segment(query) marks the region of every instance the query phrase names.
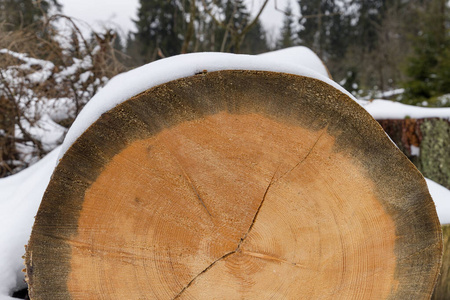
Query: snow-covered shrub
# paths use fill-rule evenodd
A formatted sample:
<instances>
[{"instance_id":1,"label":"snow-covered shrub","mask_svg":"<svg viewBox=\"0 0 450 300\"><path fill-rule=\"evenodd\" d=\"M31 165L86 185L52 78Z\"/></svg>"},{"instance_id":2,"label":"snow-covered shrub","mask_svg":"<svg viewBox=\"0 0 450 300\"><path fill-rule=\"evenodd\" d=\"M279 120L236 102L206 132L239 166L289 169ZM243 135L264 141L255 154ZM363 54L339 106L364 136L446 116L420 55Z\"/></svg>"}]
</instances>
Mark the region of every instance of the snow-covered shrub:
<instances>
[{"instance_id":1,"label":"snow-covered shrub","mask_svg":"<svg viewBox=\"0 0 450 300\"><path fill-rule=\"evenodd\" d=\"M93 33L90 39L84 38L77 26L69 17L55 14L40 25L9 32L0 28L0 144L2 151L0 158L0 177L16 173L39 159L62 142L66 130L90 98L113 76L125 69L116 57L116 51L113 46L116 34L109 29L102 33Z\"/></svg>"}]
</instances>

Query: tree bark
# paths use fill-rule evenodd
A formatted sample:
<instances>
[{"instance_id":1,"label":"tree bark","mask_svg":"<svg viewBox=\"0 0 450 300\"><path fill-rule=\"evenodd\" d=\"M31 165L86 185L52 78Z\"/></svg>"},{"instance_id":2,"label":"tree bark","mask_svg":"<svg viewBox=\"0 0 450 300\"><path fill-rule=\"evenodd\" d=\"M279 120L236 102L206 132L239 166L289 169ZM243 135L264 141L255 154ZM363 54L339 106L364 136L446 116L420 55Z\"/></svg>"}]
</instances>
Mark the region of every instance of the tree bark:
<instances>
[{"instance_id":1,"label":"tree bark","mask_svg":"<svg viewBox=\"0 0 450 300\"><path fill-rule=\"evenodd\" d=\"M31 299L264 299L272 297L291 299L429 299L437 279L442 251L441 229L433 203L422 175L389 140L382 129L365 110L343 93L319 80L287 74L258 71L220 71L204 73L162 84L132 98L104 114L69 148L55 170L36 218L26 255L27 275Z\"/></svg>"},{"instance_id":2,"label":"tree bark","mask_svg":"<svg viewBox=\"0 0 450 300\"><path fill-rule=\"evenodd\" d=\"M438 281L432 298L434 300L443 300L450 299L450 224L442 225L443 235L443 240L444 248L443 261Z\"/></svg>"},{"instance_id":3,"label":"tree bark","mask_svg":"<svg viewBox=\"0 0 450 300\"><path fill-rule=\"evenodd\" d=\"M450 190L450 122L444 119L434 118L416 119L404 118L406 119L382 120L377 120L386 132L404 154L413 162L423 175L444 186Z\"/></svg>"}]
</instances>

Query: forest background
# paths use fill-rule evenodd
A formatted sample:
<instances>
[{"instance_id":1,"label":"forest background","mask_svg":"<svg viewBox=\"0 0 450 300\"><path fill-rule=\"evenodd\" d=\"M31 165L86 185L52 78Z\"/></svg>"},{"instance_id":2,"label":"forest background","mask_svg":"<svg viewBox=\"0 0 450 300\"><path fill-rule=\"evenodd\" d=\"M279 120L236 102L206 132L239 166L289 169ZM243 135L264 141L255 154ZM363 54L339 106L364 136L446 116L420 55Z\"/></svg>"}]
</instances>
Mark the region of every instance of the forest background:
<instances>
[{"instance_id":1,"label":"forest background","mask_svg":"<svg viewBox=\"0 0 450 300\"><path fill-rule=\"evenodd\" d=\"M322 59L334 79L357 97L368 99L380 96L409 104L425 106L450 106L450 1L444 0L299 0L277 10L285 15L278 36L269 36L261 24L260 15L270 0L264 0L256 12L251 13L243 0L140 0L134 31L121 36L112 27L97 31L92 30L88 36L80 29L80 23L61 13L62 7L58 0L0 0L0 149L0 178L16 173L38 160L62 142L65 132L85 104L110 78L119 73L158 59L184 53L208 51L255 54L300 45L308 46ZM40 132L48 129L49 120L63 133L47 141ZM292 4L300 6L300 14L293 13Z\"/></svg>"}]
</instances>

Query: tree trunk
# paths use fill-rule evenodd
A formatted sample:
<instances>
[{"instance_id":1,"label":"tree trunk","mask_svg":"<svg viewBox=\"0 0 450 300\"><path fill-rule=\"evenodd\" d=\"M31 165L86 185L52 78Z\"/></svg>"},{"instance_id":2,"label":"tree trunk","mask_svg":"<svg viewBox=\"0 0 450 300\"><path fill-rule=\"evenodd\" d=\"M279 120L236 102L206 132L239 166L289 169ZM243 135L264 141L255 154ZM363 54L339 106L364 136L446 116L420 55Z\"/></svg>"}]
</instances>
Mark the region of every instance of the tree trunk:
<instances>
[{"instance_id":1,"label":"tree trunk","mask_svg":"<svg viewBox=\"0 0 450 300\"><path fill-rule=\"evenodd\" d=\"M418 168L424 175L444 186L450 189L450 150L450 123L448 120L435 118L421 119L408 119L386 120L378 120L379 122L391 138L403 152ZM440 275L432 299L435 300L445 300L450 299L450 225L442 225L444 242L444 249L443 264L441 268Z\"/></svg>"},{"instance_id":2,"label":"tree trunk","mask_svg":"<svg viewBox=\"0 0 450 300\"><path fill-rule=\"evenodd\" d=\"M450 120L434 118L422 119L407 119L385 120L378 120L382 127L402 151L416 166L421 171L423 175L444 186L450 190Z\"/></svg>"},{"instance_id":3,"label":"tree trunk","mask_svg":"<svg viewBox=\"0 0 450 300\"><path fill-rule=\"evenodd\" d=\"M381 127L357 104L340 91L316 79L279 73L256 71L217 71L198 75L162 84L132 98L104 114L71 146L57 166L38 212L26 255L27 274L31 299L267 299L272 297L288 299L429 299L437 279L442 251L441 228L423 176L386 137Z\"/></svg>"},{"instance_id":4,"label":"tree trunk","mask_svg":"<svg viewBox=\"0 0 450 300\"><path fill-rule=\"evenodd\" d=\"M450 224L442 225L443 235L444 253L443 257L443 261L438 281L432 298L434 300L446 300L450 299Z\"/></svg>"}]
</instances>

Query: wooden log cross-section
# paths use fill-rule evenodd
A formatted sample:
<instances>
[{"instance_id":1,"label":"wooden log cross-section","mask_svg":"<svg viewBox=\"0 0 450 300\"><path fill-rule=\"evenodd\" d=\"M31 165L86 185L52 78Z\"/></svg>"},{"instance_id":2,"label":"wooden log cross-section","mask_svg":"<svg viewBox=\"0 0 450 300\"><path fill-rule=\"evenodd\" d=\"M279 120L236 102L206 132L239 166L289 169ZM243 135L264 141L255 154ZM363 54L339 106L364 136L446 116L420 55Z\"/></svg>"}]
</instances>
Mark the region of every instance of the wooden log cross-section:
<instances>
[{"instance_id":1,"label":"wooden log cross-section","mask_svg":"<svg viewBox=\"0 0 450 300\"><path fill-rule=\"evenodd\" d=\"M442 242L441 228L424 179L418 171L390 141L377 123L347 95L326 83L309 77L266 71L227 70L204 73L167 82L137 95L106 112L82 134L63 156L55 170L36 218L26 256L26 269L31 299L430 299L441 263Z\"/></svg>"}]
</instances>

